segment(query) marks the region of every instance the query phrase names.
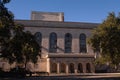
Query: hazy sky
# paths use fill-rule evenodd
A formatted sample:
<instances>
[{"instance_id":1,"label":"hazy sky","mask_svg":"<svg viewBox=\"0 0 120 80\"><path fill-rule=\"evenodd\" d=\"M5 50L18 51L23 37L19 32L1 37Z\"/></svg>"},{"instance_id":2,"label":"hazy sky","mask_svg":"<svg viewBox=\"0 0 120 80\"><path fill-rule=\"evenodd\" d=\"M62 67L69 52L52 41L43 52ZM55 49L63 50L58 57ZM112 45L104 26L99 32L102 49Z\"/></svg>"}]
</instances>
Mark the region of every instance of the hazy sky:
<instances>
[{"instance_id":1,"label":"hazy sky","mask_svg":"<svg viewBox=\"0 0 120 80\"><path fill-rule=\"evenodd\" d=\"M119 11L120 13L120 0L11 0L11 2L5 6L7 7L7 8L14 13L15 19L28 19L26 20L30 19L31 13L31 11L35 11L52 12L64 12L65 17L65 21L80 22L85 22L100 23L105 19L109 12L115 12L117 15Z\"/></svg>"}]
</instances>

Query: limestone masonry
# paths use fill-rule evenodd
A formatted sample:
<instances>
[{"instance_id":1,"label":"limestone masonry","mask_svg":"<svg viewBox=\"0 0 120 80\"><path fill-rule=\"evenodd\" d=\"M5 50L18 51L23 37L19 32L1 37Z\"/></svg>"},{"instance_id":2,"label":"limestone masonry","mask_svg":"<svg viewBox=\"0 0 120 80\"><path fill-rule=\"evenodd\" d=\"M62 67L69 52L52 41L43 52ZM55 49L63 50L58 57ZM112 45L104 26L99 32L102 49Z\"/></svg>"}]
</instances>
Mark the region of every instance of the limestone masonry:
<instances>
[{"instance_id":1,"label":"limestone masonry","mask_svg":"<svg viewBox=\"0 0 120 80\"><path fill-rule=\"evenodd\" d=\"M81 73L94 73L95 71L94 61L95 59L95 54L92 48L88 43L87 45L87 40L92 34L92 30L98 26L100 24L95 23L91 23L75 22L64 22L64 15L63 13L45 12L39 12L33 11L31 15L31 20L15 20L15 22L19 24L23 24L25 27L25 31L30 31L31 33L35 35L36 40L40 46L40 54L38 62L35 64L34 64L30 62L27 65L27 69L32 71L33 72L47 72L51 74L69 74L74 73L72 74ZM16 64L11 65L11 66L3 60L1 60L0 68L1 67L5 69L6 71L10 69L10 67L15 67Z\"/></svg>"}]
</instances>

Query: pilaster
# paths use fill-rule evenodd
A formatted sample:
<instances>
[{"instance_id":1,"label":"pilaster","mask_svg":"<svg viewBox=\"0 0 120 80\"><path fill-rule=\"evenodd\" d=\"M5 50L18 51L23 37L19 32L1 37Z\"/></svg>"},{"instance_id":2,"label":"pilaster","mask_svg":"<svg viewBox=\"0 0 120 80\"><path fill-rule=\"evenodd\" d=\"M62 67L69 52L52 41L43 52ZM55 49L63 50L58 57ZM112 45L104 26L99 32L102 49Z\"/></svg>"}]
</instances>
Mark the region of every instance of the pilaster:
<instances>
[{"instance_id":1,"label":"pilaster","mask_svg":"<svg viewBox=\"0 0 120 80\"><path fill-rule=\"evenodd\" d=\"M61 64L57 63L57 74L61 73L60 72L60 65Z\"/></svg>"},{"instance_id":2,"label":"pilaster","mask_svg":"<svg viewBox=\"0 0 120 80\"><path fill-rule=\"evenodd\" d=\"M68 74L69 73L68 64L66 64L66 74Z\"/></svg>"}]
</instances>

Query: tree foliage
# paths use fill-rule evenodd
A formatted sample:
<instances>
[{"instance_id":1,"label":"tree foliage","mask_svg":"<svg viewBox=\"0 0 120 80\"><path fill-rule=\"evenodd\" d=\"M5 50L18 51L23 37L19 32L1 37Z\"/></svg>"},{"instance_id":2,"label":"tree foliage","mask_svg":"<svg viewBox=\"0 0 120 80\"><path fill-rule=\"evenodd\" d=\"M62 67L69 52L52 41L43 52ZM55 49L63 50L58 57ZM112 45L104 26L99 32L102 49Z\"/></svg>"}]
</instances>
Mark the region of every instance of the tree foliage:
<instances>
[{"instance_id":1,"label":"tree foliage","mask_svg":"<svg viewBox=\"0 0 120 80\"><path fill-rule=\"evenodd\" d=\"M25 64L25 68L27 63L27 62L31 61L32 62L37 62L37 59L39 55L39 46L34 37L35 36L31 34L31 33L27 31L25 33L24 28L24 26L19 24L14 23L14 18L13 14L9 11L8 10L4 5L5 4L11 1L9 0L2 0L0 4L0 44L1 50L0 48L1 52L0 53L2 58L6 59L10 62L9 63L17 62L15 63Z\"/></svg>"},{"instance_id":2,"label":"tree foliage","mask_svg":"<svg viewBox=\"0 0 120 80\"><path fill-rule=\"evenodd\" d=\"M24 32L23 33L22 28L23 27L19 26L20 28L17 27L17 29L15 29L15 33L14 33L15 35L14 36L9 42L7 47L8 47L4 53L3 57L5 57L5 59L7 54L8 57L8 55L11 56L7 58L9 60L9 63L13 63L14 62L22 64L22 63L25 64L25 68L27 63L27 62L32 61L30 62L36 63L38 59L39 53L39 46L36 41L34 37L31 33L27 31L28 32ZM4 54L6 53L6 55Z\"/></svg>"},{"instance_id":3,"label":"tree foliage","mask_svg":"<svg viewBox=\"0 0 120 80\"><path fill-rule=\"evenodd\" d=\"M102 24L101 24L96 28L95 28L93 32L93 36L90 38L89 42L92 46L95 52L96 51L100 51L100 52L102 56L102 57L107 59L109 60L109 62L113 64L118 65L120 61L120 13L117 17L115 14L116 13L111 12L113 13L109 13L109 14L106 19L107 20L104 20ZM110 58L108 59L108 57L109 55Z\"/></svg>"},{"instance_id":4,"label":"tree foliage","mask_svg":"<svg viewBox=\"0 0 120 80\"><path fill-rule=\"evenodd\" d=\"M12 13L9 11L8 10L4 5L6 3L10 1L10 0L9 1L5 0L1 0L3 1L0 1L0 50L1 54L2 52L7 46L7 44L11 36L11 30L14 25L14 20L13 22L14 17Z\"/></svg>"},{"instance_id":5,"label":"tree foliage","mask_svg":"<svg viewBox=\"0 0 120 80\"><path fill-rule=\"evenodd\" d=\"M5 4L10 2L12 0L0 0L1 4Z\"/></svg>"}]
</instances>

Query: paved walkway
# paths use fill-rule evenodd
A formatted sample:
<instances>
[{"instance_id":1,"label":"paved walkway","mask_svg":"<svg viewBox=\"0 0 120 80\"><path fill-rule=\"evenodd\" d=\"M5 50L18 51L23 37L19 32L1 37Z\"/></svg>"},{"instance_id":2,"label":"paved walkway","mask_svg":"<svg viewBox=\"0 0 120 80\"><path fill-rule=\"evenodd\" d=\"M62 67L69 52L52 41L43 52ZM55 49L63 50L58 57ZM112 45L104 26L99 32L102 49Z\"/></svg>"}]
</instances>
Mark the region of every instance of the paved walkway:
<instances>
[{"instance_id":1,"label":"paved walkway","mask_svg":"<svg viewBox=\"0 0 120 80\"><path fill-rule=\"evenodd\" d=\"M68 75L64 74L52 74L49 76L58 76L71 77L69 76L75 77L73 76L78 77L82 78L80 77L85 78L100 78L105 77L103 78L107 77L105 78L110 77L120 77L120 73L83 73L79 74L66 74Z\"/></svg>"},{"instance_id":2,"label":"paved walkway","mask_svg":"<svg viewBox=\"0 0 120 80\"><path fill-rule=\"evenodd\" d=\"M8 78L1 78L0 80L120 80L120 73L91 73L93 74L89 73L87 74L78 74L80 75L76 74L77 75L73 74L66 75L60 74L62 75L57 75L43 76L31 77L21 78L17 79L19 78L10 78L12 79Z\"/></svg>"}]
</instances>

